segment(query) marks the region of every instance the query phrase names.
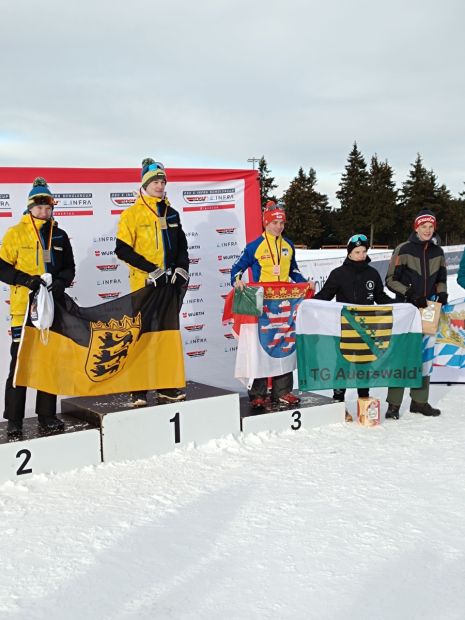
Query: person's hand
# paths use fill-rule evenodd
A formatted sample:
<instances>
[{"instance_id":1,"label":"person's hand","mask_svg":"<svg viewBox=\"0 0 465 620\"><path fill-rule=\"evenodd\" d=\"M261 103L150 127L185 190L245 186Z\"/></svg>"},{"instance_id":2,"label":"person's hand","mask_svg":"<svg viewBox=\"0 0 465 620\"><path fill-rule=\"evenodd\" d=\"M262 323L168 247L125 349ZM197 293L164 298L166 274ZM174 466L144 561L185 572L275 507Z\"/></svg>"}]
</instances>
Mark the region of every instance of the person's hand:
<instances>
[{"instance_id":1,"label":"person's hand","mask_svg":"<svg viewBox=\"0 0 465 620\"><path fill-rule=\"evenodd\" d=\"M66 286L64 281L59 278L55 278L57 279L54 279L51 285L50 290L54 296L58 297L62 297L64 294Z\"/></svg>"},{"instance_id":2,"label":"person's hand","mask_svg":"<svg viewBox=\"0 0 465 620\"><path fill-rule=\"evenodd\" d=\"M171 278L171 284L175 284L176 282L179 284L183 285L187 283L189 279L189 275L187 271L184 269L179 267L177 268L176 268Z\"/></svg>"},{"instance_id":3,"label":"person's hand","mask_svg":"<svg viewBox=\"0 0 465 620\"><path fill-rule=\"evenodd\" d=\"M238 289L242 291L243 291L245 287L245 283L240 279L237 279L234 283L234 288Z\"/></svg>"},{"instance_id":4,"label":"person's hand","mask_svg":"<svg viewBox=\"0 0 465 620\"><path fill-rule=\"evenodd\" d=\"M315 289L315 284L312 280L308 280L308 283L310 290L314 291Z\"/></svg>"},{"instance_id":5,"label":"person's hand","mask_svg":"<svg viewBox=\"0 0 465 620\"><path fill-rule=\"evenodd\" d=\"M425 296L422 296L411 300L410 302L418 308L423 308L427 307L427 300Z\"/></svg>"},{"instance_id":6,"label":"person's hand","mask_svg":"<svg viewBox=\"0 0 465 620\"><path fill-rule=\"evenodd\" d=\"M156 287L158 282L159 285L160 284L165 283L165 277L166 273L165 270L161 269L162 268L158 268L148 274L147 283L148 284L154 284L152 285Z\"/></svg>"},{"instance_id":7,"label":"person's hand","mask_svg":"<svg viewBox=\"0 0 465 620\"><path fill-rule=\"evenodd\" d=\"M437 294L437 299L435 300L439 303L443 305L446 305L448 301L448 294L444 292Z\"/></svg>"},{"instance_id":8,"label":"person's hand","mask_svg":"<svg viewBox=\"0 0 465 620\"><path fill-rule=\"evenodd\" d=\"M36 275L32 276L31 276L25 280L23 285L30 289L31 291L35 292L39 289L41 285L45 285L45 283L41 278L40 276Z\"/></svg>"},{"instance_id":9,"label":"person's hand","mask_svg":"<svg viewBox=\"0 0 465 620\"><path fill-rule=\"evenodd\" d=\"M426 296L421 296L415 297L411 286L406 292L405 295L406 300L418 308L423 308L427 307L427 301Z\"/></svg>"}]
</instances>

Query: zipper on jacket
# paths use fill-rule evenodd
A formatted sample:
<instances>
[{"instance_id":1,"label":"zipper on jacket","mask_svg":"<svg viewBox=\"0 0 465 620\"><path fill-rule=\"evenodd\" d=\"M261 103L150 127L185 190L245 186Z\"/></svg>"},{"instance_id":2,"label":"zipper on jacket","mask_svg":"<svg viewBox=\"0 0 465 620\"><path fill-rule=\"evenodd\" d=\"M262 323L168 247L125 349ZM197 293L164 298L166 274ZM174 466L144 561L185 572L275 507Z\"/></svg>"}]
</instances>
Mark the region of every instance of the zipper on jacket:
<instances>
[{"instance_id":1,"label":"zipper on jacket","mask_svg":"<svg viewBox=\"0 0 465 620\"><path fill-rule=\"evenodd\" d=\"M155 235L156 247L158 251L158 232L157 221L155 221Z\"/></svg>"},{"instance_id":2,"label":"zipper on jacket","mask_svg":"<svg viewBox=\"0 0 465 620\"><path fill-rule=\"evenodd\" d=\"M426 267L426 252L428 245L428 241L424 246L423 256L424 262L424 295L426 298L426 284L427 280Z\"/></svg>"},{"instance_id":3,"label":"zipper on jacket","mask_svg":"<svg viewBox=\"0 0 465 620\"><path fill-rule=\"evenodd\" d=\"M37 267L39 265L38 256L39 248L39 244L37 240L36 245L36 263Z\"/></svg>"}]
</instances>

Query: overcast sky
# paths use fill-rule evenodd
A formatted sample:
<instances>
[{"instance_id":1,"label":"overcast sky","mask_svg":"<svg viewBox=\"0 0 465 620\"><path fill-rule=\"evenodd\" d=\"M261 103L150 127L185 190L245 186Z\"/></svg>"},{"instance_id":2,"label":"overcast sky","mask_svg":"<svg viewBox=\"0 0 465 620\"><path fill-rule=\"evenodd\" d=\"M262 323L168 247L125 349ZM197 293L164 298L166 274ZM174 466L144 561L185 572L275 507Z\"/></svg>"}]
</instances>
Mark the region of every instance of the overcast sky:
<instances>
[{"instance_id":1,"label":"overcast sky","mask_svg":"<svg viewBox=\"0 0 465 620\"><path fill-rule=\"evenodd\" d=\"M300 166L316 168L320 191L326 191L332 200L354 139L368 162L374 152L394 166L397 184L403 181L418 152L455 195L465 188L465 123L464 119L465 3L461 0L391 0L387 3L374 0L213 0L155 2L151 0L0 0L0 166L138 167L144 156L151 156L171 167L249 168L248 158L264 154L283 191Z\"/></svg>"}]
</instances>

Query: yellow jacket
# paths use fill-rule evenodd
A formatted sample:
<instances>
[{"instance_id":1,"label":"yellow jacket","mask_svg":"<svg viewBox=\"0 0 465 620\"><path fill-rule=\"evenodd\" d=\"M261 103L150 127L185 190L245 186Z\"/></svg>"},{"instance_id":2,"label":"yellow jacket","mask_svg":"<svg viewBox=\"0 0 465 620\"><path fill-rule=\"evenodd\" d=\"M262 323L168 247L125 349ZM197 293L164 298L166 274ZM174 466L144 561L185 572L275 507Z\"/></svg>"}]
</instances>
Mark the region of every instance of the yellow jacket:
<instances>
[{"instance_id":1,"label":"yellow jacket","mask_svg":"<svg viewBox=\"0 0 465 620\"><path fill-rule=\"evenodd\" d=\"M68 236L53 220L44 220L34 219L37 231L42 240L40 244L32 223L31 214L26 214L21 219L19 223L9 228L3 238L0 250L0 280L10 284L10 307L12 327L22 326L29 298L29 289L21 284L28 276L41 275L47 272L52 273L53 279L58 278L63 280L66 286L70 285L74 277L75 269L72 251ZM49 238L50 225L52 228L51 253L51 263L44 264L41 245L47 247Z\"/></svg>"},{"instance_id":2,"label":"yellow jacket","mask_svg":"<svg viewBox=\"0 0 465 620\"><path fill-rule=\"evenodd\" d=\"M154 198L147 195L139 195L134 204L125 210L121 215L118 226L116 247L115 251L118 257L129 265L129 272L131 292L146 286L147 275L158 267L162 269L174 271L175 267L181 267L187 271L189 267L186 238L182 228L178 212L171 207L167 199ZM165 217L166 228L161 227Z\"/></svg>"}]
</instances>

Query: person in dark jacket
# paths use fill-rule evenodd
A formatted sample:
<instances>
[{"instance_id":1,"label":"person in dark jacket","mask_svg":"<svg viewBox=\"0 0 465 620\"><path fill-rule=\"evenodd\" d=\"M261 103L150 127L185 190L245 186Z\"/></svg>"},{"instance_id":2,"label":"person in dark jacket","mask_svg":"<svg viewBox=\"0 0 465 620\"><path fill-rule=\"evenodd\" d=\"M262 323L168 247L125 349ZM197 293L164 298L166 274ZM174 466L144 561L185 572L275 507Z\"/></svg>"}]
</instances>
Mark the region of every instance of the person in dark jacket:
<instances>
[{"instance_id":1,"label":"person in dark jacket","mask_svg":"<svg viewBox=\"0 0 465 620\"><path fill-rule=\"evenodd\" d=\"M189 267L188 246L178 213L170 204L165 192L167 180L164 165L147 157L142 163L140 192L134 204L127 208L121 215L118 226L115 252L119 259L128 264L131 291L137 290L151 283L155 286L176 286L179 294L180 304L187 288L189 277ZM175 402L185 399L185 392L177 388L158 389L158 402ZM133 392L132 403L135 407L147 405L147 392Z\"/></svg>"},{"instance_id":2,"label":"person in dark jacket","mask_svg":"<svg viewBox=\"0 0 465 620\"><path fill-rule=\"evenodd\" d=\"M349 240L347 246L347 257L341 266L332 270L322 289L313 298L330 301L335 298L337 302L350 303L361 305L386 304L392 304L394 300L385 293L381 278L377 270L370 265L370 259L367 254L369 246L368 238L363 234L354 234ZM333 396L336 401L344 402L346 389L335 389ZM358 397L369 397L369 388L357 388ZM352 416L346 411L346 421L352 421Z\"/></svg>"},{"instance_id":3,"label":"person in dark jacket","mask_svg":"<svg viewBox=\"0 0 465 620\"><path fill-rule=\"evenodd\" d=\"M30 291L37 291L44 283L40 276L48 272L53 276L51 289L54 297L62 297L66 288L70 286L75 276L75 265L72 248L68 236L65 231L58 227L52 216L55 200L45 180L41 177L36 177L28 197L27 210L19 223L7 230L0 249L0 280L10 285L10 301L12 341L11 348L11 361L5 389L5 404L4 417L8 420L7 431L8 437L21 437L25 411L26 387L13 387L13 380L24 318L28 305ZM56 396L38 390L36 401L36 410L40 429L48 431L58 431L64 428L63 422L56 417Z\"/></svg>"},{"instance_id":4,"label":"person in dark jacket","mask_svg":"<svg viewBox=\"0 0 465 620\"><path fill-rule=\"evenodd\" d=\"M448 299L447 288L447 274L444 254L436 234L436 219L434 213L427 209L423 209L417 215L413 223L414 232L410 235L408 240L396 247L391 258L386 278L386 284L389 290L395 293L397 301L411 303L418 308L426 308L428 299L434 299L442 304L446 304ZM428 402L429 392L429 376L424 376L421 388L412 388L410 392L411 398L410 411L428 416L440 416L440 410L431 406ZM387 396L388 407L385 418L399 419L399 412L405 388L389 388Z\"/></svg>"}]
</instances>

